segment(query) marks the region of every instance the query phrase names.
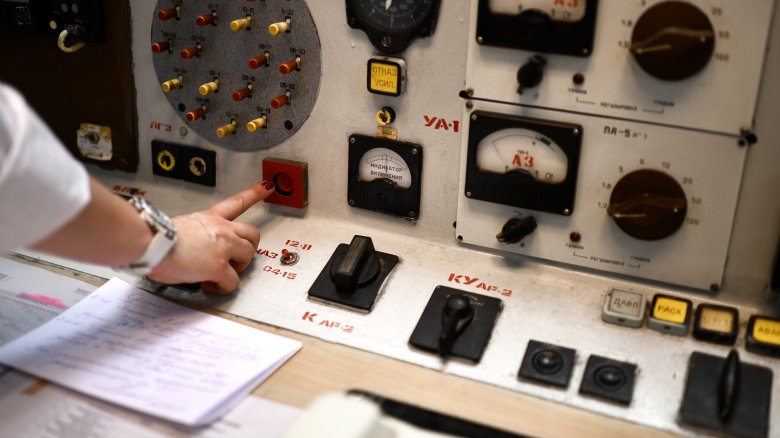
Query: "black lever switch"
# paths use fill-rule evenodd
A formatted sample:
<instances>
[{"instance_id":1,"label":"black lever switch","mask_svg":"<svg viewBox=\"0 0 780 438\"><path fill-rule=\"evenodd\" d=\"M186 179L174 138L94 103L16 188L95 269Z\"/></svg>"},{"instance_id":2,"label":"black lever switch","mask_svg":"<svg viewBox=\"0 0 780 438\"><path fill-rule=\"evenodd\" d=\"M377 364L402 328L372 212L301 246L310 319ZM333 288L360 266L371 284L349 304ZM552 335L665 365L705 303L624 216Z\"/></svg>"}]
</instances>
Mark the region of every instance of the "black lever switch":
<instances>
[{"instance_id":1,"label":"black lever switch","mask_svg":"<svg viewBox=\"0 0 780 438\"><path fill-rule=\"evenodd\" d=\"M455 295L448 296L442 314L442 331L439 338L439 355L445 359L449 356L452 346L456 340L463 332L473 318L474 314L474 310L468 298L462 295Z\"/></svg>"},{"instance_id":2,"label":"black lever switch","mask_svg":"<svg viewBox=\"0 0 780 438\"><path fill-rule=\"evenodd\" d=\"M463 291L445 286L436 286L409 340L411 345L422 350L439 355L445 360L454 357L478 363L490 339L494 325L503 306L501 299Z\"/></svg>"},{"instance_id":3,"label":"black lever switch","mask_svg":"<svg viewBox=\"0 0 780 438\"><path fill-rule=\"evenodd\" d=\"M348 307L363 312L370 312L375 304L382 285L387 277L399 260L397 256L376 251L371 237L355 235L349 244L339 244L329 260L309 290L308 295L311 299Z\"/></svg>"},{"instance_id":4,"label":"black lever switch","mask_svg":"<svg viewBox=\"0 0 780 438\"><path fill-rule=\"evenodd\" d=\"M773 372L770 368L741 362L735 349L726 358L698 352L693 352L689 360L688 373L680 413L682 423L715 431L725 435L744 437L765 437L768 432L771 403Z\"/></svg>"},{"instance_id":5,"label":"black lever switch","mask_svg":"<svg viewBox=\"0 0 780 438\"><path fill-rule=\"evenodd\" d=\"M522 218L512 218L507 221L502 228L501 232L496 235L496 238L499 242L511 244L520 242L525 237L533 232L537 227L537 222L533 216L529 216Z\"/></svg>"}]
</instances>

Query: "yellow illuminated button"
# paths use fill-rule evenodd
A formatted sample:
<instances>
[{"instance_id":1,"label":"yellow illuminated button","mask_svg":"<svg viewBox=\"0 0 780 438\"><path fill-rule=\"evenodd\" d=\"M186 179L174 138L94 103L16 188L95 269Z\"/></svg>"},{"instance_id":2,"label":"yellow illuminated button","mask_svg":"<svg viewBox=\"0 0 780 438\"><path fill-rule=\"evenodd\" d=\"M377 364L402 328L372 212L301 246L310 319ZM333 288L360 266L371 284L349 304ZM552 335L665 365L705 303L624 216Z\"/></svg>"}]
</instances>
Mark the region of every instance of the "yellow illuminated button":
<instances>
[{"instance_id":1,"label":"yellow illuminated button","mask_svg":"<svg viewBox=\"0 0 780 438\"><path fill-rule=\"evenodd\" d=\"M178 88L181 87L182 82L181 79L176 78L163 82L161 85L162 90L166 93L170 91Z\"/></svg>"},{"instance_id":2,"label":"yellow illuminated button","mask_svg":"<svg viewBox=\"0 0 780 438\"><path fill-rule=\"evenodd\" d=\"M753 315L749 320L746 339L746 347L748 351L769 356L780 357L780 319L764 316Z\"/></svg>"},{"instance_id":3,"label":"yellow illuminated button","mask_svg":"<svg viewBox=\"0 0 780 438\"><path fill-rule=\"evenodd\" d=\"M373 58L368 61L367 68L367 90L372 93L393 96L398 96L403 92L405 76L405 63L402 59L385 57L381 58Z\"/></svg>"},{"instance_id":4,"label":"yellow illuminated button","mask_svg":"<svg viewBox=\"0 0 780 438\"><path fill-rule=\"evenodd\" d=\"M275 36L282 33L288 32L290 27L290 23L286 22L280 22L274 23L269 26L268 31L270 35Z\"/></svg>"},{"instance_id":5,"label":"yellow illuminated button","mask_svg":"<svg viewBox=\"0 0 780 438\"><path fill-rule=\"evenodd\" d=\"M765 343L774 344L780 346L780 321L764 319L762 318L756 320L753 331L753 336L757 341Z\"/></svg>"},{"instance_id":6,"label":"yellow illuminated button","mask_svg":"<svg viewBox=\"0 0 780 438\"><path fill-rule=\"evenodd\" d=\"M216 81L211 81L213 82L209 82L202 85L198 88L199 93L201 96L205 96L210 93L218 90L218 82Z\"/></svg>"},{"instance_id":7,"label":"yellow illuminated button","mask_svg":"<svg viewBox=\"0 0 780 438\"><path fill-rule=\"evenodd\" d=\"M736 342L739 317L737 309L723 306L706 304L702 304L697 307L694 322L693 334L695 338L704 341L728 345L732 345Z\"/></svg>"},{"instance_id":8,"label":"yellow illuminated button","mask_svg":"<svg viewBox=\"0 0 780 438\"><path fill-rule=\"evenodd\" d=\"M230 22L230 27L232 31L239 31L248 28L251 23L251 17L247 17L240 19L234 20Z\"/></svg>"},{"instance_id":9,"label":"yellow illuminated button","mask_svg":"<svg viewBox=\"0 0 780 438\"><path fill-rule=\"evenodd\" d=\"M264 116L259 118L258 118L251 121L247 123L246 128L250 133L262 128L265 127L266 123L266 117Z\"/></svg>"},{"instance_id":10,"label":"yellow illuminated button","mask_svg":"<svg viewBox=\"0 0 780 438\"><path fill-rule=\"evenodd\" d=\"M169 172L175 168L176 162L174 155L170 151L166 150L163 150L158 153L157 158L157 164L159 168L167 172Z\"/></svg>"},{"instance_id":11,"label":"yellow illuminated button","mask_svg":"<svg viewBox=\"0 0 780 438\"><path fill-rule=\"evenodd\" d=\"M654 296L648 322L648 327L652 329L667 333L683 336L687 334L692 304L689 300L658 294Z\"/></svg>"},{"instance_id":12,"label":"yellow illuminated button","mask_svg":"<svg viewBox=\"0 0 780 438\"><path fill-rule=\"evenodd\" d=\"M216 131L216 135L220 138L224 138L226 136L231 134L235 131L236 127L236 122L232 122L219 127Z\"/></svg>"}]
</instances>

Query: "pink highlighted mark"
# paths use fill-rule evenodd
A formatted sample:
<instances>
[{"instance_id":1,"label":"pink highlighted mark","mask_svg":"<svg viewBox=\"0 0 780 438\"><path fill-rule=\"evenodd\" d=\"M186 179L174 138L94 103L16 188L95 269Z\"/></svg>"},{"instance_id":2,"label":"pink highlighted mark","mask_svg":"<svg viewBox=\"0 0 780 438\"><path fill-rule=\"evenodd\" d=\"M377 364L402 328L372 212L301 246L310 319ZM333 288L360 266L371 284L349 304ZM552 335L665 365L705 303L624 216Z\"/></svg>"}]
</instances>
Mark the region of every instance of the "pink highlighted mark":
<instances>
[{"instance_id":1,"label":"pink highlighted mark","mask_svg":"<svg viewBox=\"0 0 780 438\"><path fill-rule=\"evenodd\" d=\"M69 307L65 305L58 299L39 294L34 295L22 292L18 296L24 299L44 304L63 309L67 309Z\"/></svg>"}]
</instances>

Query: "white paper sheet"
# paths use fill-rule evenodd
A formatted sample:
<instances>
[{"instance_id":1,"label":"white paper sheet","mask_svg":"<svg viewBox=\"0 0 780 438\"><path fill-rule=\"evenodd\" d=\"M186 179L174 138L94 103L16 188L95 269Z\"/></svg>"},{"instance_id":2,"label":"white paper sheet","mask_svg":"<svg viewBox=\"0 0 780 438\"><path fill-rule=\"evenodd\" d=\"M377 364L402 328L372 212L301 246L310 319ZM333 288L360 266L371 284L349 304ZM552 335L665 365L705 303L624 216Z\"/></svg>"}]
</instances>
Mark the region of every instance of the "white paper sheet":
<instances>
[{"instance_id":1,"label":"white paper sheet","mask_svg":"<svg viewBox=\"0 0 780 438\"><path fill-rule=\"evenodd\" d=\"M64 313L37 329L0 348L0 362L92 396L178 423L194 426L206 424L218 418L268 376L301 347L301 343L175 304L136 288L115 277Z\"/></svg>"},{"instance_id":2,"label":"white paper sheet","mask_svg":"<svg viewBox=\"0 0 780 438\"><path fill-rule=\"evenodd\" d=\"M0 392L0 436L19 438L262 438L281 437L300 415L300 409L259 397L249 396L218 421L207 426L196 428L177 425L162 421L156 421L145 415L114 406L54 385L49 385L30 391L25 389L37 384L37 379L15 372L0 376L0 388L7 388Z\"/></svg>"}]
</instances>

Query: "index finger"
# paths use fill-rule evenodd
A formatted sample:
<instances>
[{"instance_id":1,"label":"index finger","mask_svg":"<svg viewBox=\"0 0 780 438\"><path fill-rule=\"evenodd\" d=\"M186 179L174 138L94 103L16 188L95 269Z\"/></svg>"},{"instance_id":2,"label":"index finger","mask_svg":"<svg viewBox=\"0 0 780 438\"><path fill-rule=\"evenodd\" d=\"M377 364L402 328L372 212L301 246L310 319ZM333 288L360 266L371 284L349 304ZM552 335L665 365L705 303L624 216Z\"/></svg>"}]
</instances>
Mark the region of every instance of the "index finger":
<instances>
[{"instance_id":1,"label":"index finger","mask_svg":"<svg viewBox=\"0 0 780 438\"><path fill-rule=\"evenodd\" d=\"M234 220L254 205L266 198L274 192L274 182L267 180L251 186L213 205L209 210L230 221Z\"/></svg>"}]
</instances>

